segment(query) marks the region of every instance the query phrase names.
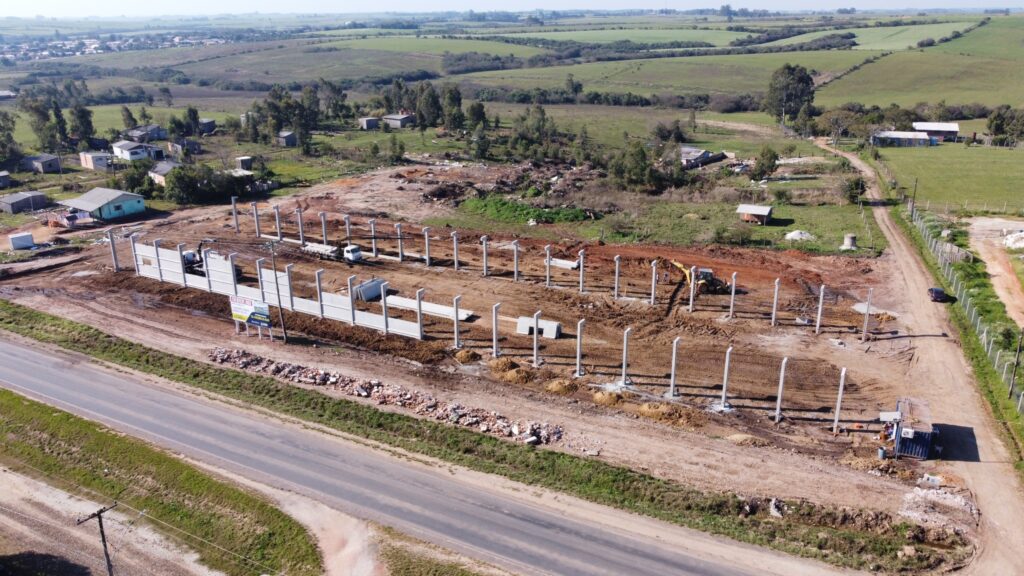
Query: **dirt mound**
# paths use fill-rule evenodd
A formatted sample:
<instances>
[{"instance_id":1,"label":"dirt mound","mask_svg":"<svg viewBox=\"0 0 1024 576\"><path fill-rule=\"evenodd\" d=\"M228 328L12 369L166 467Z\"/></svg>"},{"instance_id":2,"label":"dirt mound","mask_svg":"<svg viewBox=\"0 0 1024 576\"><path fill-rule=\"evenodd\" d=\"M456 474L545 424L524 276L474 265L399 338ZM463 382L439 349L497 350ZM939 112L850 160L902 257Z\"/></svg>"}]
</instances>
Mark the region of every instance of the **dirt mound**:
<instances>
[{"instance_id":1,"label":"dirt mound","mask_svg":"<svg viewBox=\"0 0 1024 576\"><path fill-rule=\"evenodd\" d=\"M510 371L520 366L517 363L509 358L504 357L500 357L490 361L488 364L493 373L499 375L502 373Z\"/></svg>"},{"instance_id":2,"label":"dirt mound","mask_svg":"<svg viewBox=\"0 0 1024 576\"><path fill-rule=\"evenodd\" d=\"M562 395L570 395L576 392L579 387L577 383L567 379L557 379L549 381L544 388L549 392Z\"/></svg>"},{"instance_id":3,"label":"dirt mound","mask_svg":"<svg viewBox=\"0 0 1024 576\"><path fill-rule=\"evenodd\" d=\"M481 355L475 351L468 349L460 349L454 354L454 358L461 364L466 364L478 361L481 359Z\"/></svg>"},{"instance_id":4,"label":"dirt mound","mask_svg":"<svg viewBox=\"0 0 1024 576\"><path fill-rule=\"evenodd\" d=\"M499 379L505 382L518 385L524 385L532 381L534 376L532 372L523 368L517 367L498 375Z\"/></svg>"},{"instance_id":5,"label":"dirt mound","mask_svg":"<svg viewBox=\"0 0 1024 576\"><path fill-rule=\"evenodd\" d=\"M593 401L598 404L604 406L614 406L621 402L623 398L622 395L616 392L600 391L596 391L593 395Z\"/></svg>"},{"instance_id":6,"label":"dirt mound","mask_svg":"<svg viewBox=\"0 0 1024 576\"><path fill-rule=\"evenodd\" d=\"M768 440L747 434L738 433L726 437L729 441L739 445L746 446L764 447L771 446L773 443Z\"/></svg>"}]
</instances>

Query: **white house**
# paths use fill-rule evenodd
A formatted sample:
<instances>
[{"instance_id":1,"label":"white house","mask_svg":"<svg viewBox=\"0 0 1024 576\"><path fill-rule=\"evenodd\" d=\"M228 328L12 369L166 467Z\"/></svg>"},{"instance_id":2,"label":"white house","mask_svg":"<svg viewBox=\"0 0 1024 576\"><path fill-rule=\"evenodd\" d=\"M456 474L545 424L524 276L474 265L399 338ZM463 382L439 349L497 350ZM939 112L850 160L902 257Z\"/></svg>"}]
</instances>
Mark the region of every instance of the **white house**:
<instances>
[{"instance_id":1,"label":"white house","mask_svg":"<svg viewBox=\"0 0 1024 576\"><path fill-rule=\"evenodd\" d=\"M112 149L115 156L120 159L128 161L134 161L146 159L162 160L164 157L164 151L160 147L147 144L123 140L113 144Z\"/></svg>"}]
</instances>

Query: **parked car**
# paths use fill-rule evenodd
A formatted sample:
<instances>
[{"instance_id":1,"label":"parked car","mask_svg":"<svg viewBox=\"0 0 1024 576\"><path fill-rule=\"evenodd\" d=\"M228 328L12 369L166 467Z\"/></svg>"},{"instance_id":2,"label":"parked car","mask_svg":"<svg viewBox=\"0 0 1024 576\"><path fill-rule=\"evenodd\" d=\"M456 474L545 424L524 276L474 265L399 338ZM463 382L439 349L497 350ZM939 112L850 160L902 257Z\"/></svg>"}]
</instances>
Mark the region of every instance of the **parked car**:
<instances>
[{"instance_id":1,"label":"parked car","mask_svg":"<svg viewBox=\"0 0 1024 576\"><path fill-rule=\"evenodd\" d=\"M932 302L938 302L943 303L948 300L948 296L943 288L934 287L928 289L928 294Z\"/></svg>"}]
</instances>

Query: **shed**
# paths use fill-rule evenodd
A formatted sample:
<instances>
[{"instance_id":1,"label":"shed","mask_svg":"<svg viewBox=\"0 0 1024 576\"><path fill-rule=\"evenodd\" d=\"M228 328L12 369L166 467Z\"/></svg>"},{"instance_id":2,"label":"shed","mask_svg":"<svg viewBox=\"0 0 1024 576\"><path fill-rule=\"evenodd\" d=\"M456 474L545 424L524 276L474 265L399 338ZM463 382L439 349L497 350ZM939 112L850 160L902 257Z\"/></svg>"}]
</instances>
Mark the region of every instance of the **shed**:
<instances>
[{"instance_id":1,"label":"shed","mask_svg":"<svg viewBox=\"0 0 1024 576\"><path fill-rule=\"evenodd\" d=\"M166 187L166 176L177 167L181 166L180 163L168 160L163 160L165 161L158 162L148 173L149 178L155 183Z\"/></svg>"},{"instance_id":2,"label":"shed","mask_svg":"<svg viewBox=\"0 0 1024 576\"><path fill-rule=\"evenodd\" d=\"M141 195L120 190L104 188L95 188L76 198L59 202L60 204L77 211L86 212L94 219L101 220L111 220L145 212L145 206L144 199Z\"/></svg>"},{"instance_id":3,"label":"shed","mask_svg":"<svg viewBox=\"0 0 1024 576\"><path fill-rule=\"evenodd\" d=\"M280 131L276 137L275 142L278 146L287 147L295 147L297 144L297 137L293 131Z\"/></svg>"},{"instance_id":4,"label":"shed","mask_svg":"<svg viewBox=\"0 0 1024 576\"><path fill-rule=\"evenodd\" d=\"M216 130L216 120L209 118L200 118L198 126L198 133L202 135L210 134Z\"/></svg>"},{"instance_id":5,"label":"shed","mask_svg":"<svg viewBox=\"0 0 1024 576\"><path fill-rule=\"evenodd\" d=\"M713 153L707 150L684 145L680 147L680 159L683 169L690 169L696 168L723 160L727 157L723 152Z\"/></svg>"},{"instance_id":6,"label":"shed","mask_svg":"<svg viewBox=\"0 0 1024 576\"><path fill-rule=\"evenodd\" d=\"M202 146L199 141L188 139L180 138L168 143L167 147L169 152L176 156L202 154Z\"/></svg>"},{"instance_id":7,"label":"shed","mask_svg":"<svg viewBox=\"0 0 1024 576\"><path fill-rule=\"evenodd\" d=\"M391 128L401 129L416 124L416 118L415 114L400 113L398 114L393 114L385 115L382 119L384 123L386 123Z\"/></svg>"},{"instance_id":8,"label":"shed","mask_svg":"<svg viewBox=\"0 0 1024 576\"><path fill-rule=\"evenodd\" d=\"M9 187L11 183L9 171L0 171L0 189L3 189Z\"/></svg>"},{"instance_id":9,"label":"shed","mask_svg":"<svg viewBox=\"0 0 1024 576\"><path fill-rule=\"evenodd\" d=\"M937 434L933 427L929 405L924 401L912 398L902 398L897 403L898 418L891 433L895 444L894 448L897 455L921 459L929 458L934 438Z\"/></svg>"},{"instance_id":10,"label":"shed","mask_svg":"<svg viewBox=\"0 0 1024 576\"><path fill-rule=\"evenodd\" d=\"M959 123L939 122L914 122L912 125L914 131L927 133L929 137L944 142L946 141L953 142L957 141L959 137L960 127Z\"/></svg>"},{"instance_id":11,"label":"shed","mask_svg":"<svg viewBox=\"0 0 1024 576\"><path fill-rule=\"evenodd\" d=\"M22 160L22 167L26 170L41 174L57 172L60 170L60 159L54 155L46 153L27 157Z\"/></svg>"},{"instance_id":12,"label":"shed","mask_svg":"<svg viewBox=\"0 0 1024 576\"><path fill-rule=\"evenodd\" d=\"M26 191L0 196L0 212L15 214L28 211L32 211L46 207L50 202L48 198L44 193L36 191Z\"/></svg>"},{"instance_id":13,"label":"shed","mask_svg":"<svg viewBox=\"0 0 1024 576\"><path fill-rule=\"evenodd\" d=\"M927 133L923 132L893 131L880 131L873 134L871 138L871 143L875 146L909 147L928 146L934 145L937 141L931 138Z\"/></svg>"},{"instance_id":14,"label":"shed","mask_svg":"<svg viewBox=\"0 0 1024 576\"><path fill-rule=\"evenodd\" d=\"M166 130L160 126L155 124L139 126L128 130L124 134L125 138L132 141L143 143L158 140L166 139L168 135Z\"/></svg>"},{"instance_id":15,"label":"shed","mask_svg":"<svg viewBox=\"0 0 1024 576\"><path fill-rule=\"evenodd\" d=\"M379 128L380 123L380 119L375 117L364 117L359 119L359 123L360 129L365 130L375 130Z\"/></svg>"},{"instance_id":16,"label":"shed","mask_svg":"<svg viewBox=\"0 0 1024 576\"><path fill-rule=\"evenodd\" d=\"M79 160L82 167L89 170L108 171L113 168L113 160L114 156L110 153L104 152L87 151L79 153Z\"/></svg>"},{"instance_id":17,"label":"shed","mask_svg":"<svg viewBox=\"0 0 1024 576\"><path fill-rule=\"evenodd\" d=\"M236 164L236 169L247 170L252 170L253 164L253 156L241 156L235 158Z\"/></svg>"},{"instance_id":18,"label":"shed","mask_svg":"<svg viewBox=\"0 0 1024 576\"><path fill-rule=\"evenodd\" d=\"M772 216L772 207L759 205L745 204L740 204L735 212L740 215L742 221L756 223L760 225L766 225L771 222Z\"/></svg>"},{"instance_id":19,"label":"shed","mask_svg":"<svg viewBox=\"0 0 1024 576\"><path fill-rule=\"evenodd\" d=\"M541 332L542 337L548 339L558 339L561 335L561 324L558 322L540 319L537 324ZM534 319L531 317L522 316L517 318L517 324L516 333L523 335L533 335Z\"/></svg>"},{"instance_id":20,"label":"shed","mask_svg":"<svg viewBox=\"0 0 1024 576\"><path fill-rule=\"evenodd\" d=\"M30 249L35 246L33 235L29 232L13 234L8 236L11 250L21 250Z\"/></svg>"}]
</instances>

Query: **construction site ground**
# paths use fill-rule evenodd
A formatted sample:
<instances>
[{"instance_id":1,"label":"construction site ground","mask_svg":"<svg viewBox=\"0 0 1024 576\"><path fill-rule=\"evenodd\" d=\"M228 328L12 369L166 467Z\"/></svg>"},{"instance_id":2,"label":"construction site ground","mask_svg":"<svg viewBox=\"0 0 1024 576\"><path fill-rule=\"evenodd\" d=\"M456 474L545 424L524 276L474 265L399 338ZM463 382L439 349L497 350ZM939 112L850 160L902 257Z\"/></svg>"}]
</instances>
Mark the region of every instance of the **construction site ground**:
<instances>
[{"instance_id":1,"label":"construction site ground","mask_svg":"<svg viewBox=\"0 0 1024 576\"><path fill-rule=\"evenodd\" d=\"M938 424L960 423L963 407L978 414L974 428L989 424L956 344L943 330L921 329L920 317L941 321L923 293L908 292L906 268L920 265L905 244L874 259L720 247L684 249L660 246L582 244L571 239L551 243L554 257L570 260L585 248L585 292L578 293L578 271L552 268L553 288L544 286L544 241L520 238L520 281L512 281L511 237L491 234L488 277L484 277L479 232L460 230L459 271L454 271L451 230L431 230L431 267L423 263L424 241L418 221L450 209L449 204L424 197L422 189L398 190L391 170L358 178L314 188L302 195L272 201L281 211L284 236L298 239L295 208L303 208L307 241L321 241L318 211L326 212L330 242L344 244L343 214L352 216L354 242L369 256L367 218L376 217L379 257L355 265L312 258L291 242L278 245L278 265L292 264L295 295L316 299L314 272L323 268L323 291L345 293L347 276L386 278L393 292L408 298L424 287L427 301L449 305L456 295L475 316L460 326L461 341L482 358L462 365L451 357L453 322L426 316L426 340L420 342L294 313L285 313L293 346L235 334L226 297L137 277L129 269L113 275L108 246L98 243L60 267L25 273L0 283L0 297L96 326L128 339L204 362L214 347L239 348L267 357L427 391L442 400L499 411L512 418L557 423L565 429L564 439L548 448L587 454L705 489L790 498L898 513L922 473L940 474L953 489L967 487L977 496L976 475L956 438L944 439L946 460L883 465L875 456L878 412L893 410L898 397L918 394L930 402ZM236 235L227 207L191 208L132 228L140 242L195 248L199 242L221 253L236 253L246 283L255 286L255 258L271 258L264 238L257 238L251 213L246 205ZM739 274L735 318L728 318L729 295L699 295L694 313L687 310L689 292L672 260L686 266L711 267L722 280ZM542 368L531 369L533 337L515 334L515 320L541 310L544 319L561 321L565 335L559 340L540 339ZM491 305L500 302L501 354L519 364L519 370L491 371ZM728 399L735 411L721 415L708 410L720 397L726 349L733 347ZM957 403L931 390L952 385L940 367L956 360L960 371ZM667 400L672 340L679 336L678 397ZM584 318L584 377L574 379L576 321ZM782 357L789 357L781 425L773 420ZM848 368L839 436L831 434L841 369ZM631 326L628 388L619 387L623 330ZM869 288L874 288L868 342L861 342L863 315L851 307L864 301ZM274 215L268 203L260 204L262 235L274 235ZM622 256L621 300L611 298L615 255ZM814 332L819 285L827 286L821 335ZM472 179L481 168L445 167L449 179ZM770 326L774 279L781 278L777 327ZM936 516L955 522L971 534L975 527L952 511L935 510ZM405 262L398 262L395 222L403 219ZM657 259L656 304L650 306L651 261ZM122 267L132 266L128 242L117 242ZM993 430L985 450L1003 448ZM413 320L411 312L391 309L390 314ZM380 303L364 303L360 308L379 311Z\"/></svg>"}]
</instances>

